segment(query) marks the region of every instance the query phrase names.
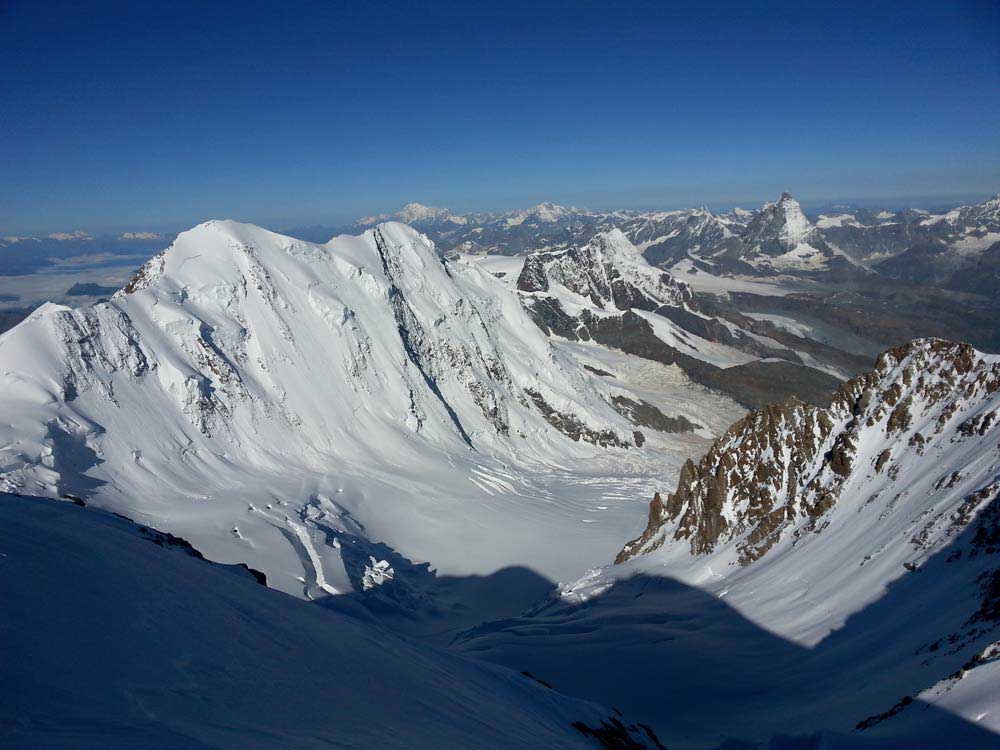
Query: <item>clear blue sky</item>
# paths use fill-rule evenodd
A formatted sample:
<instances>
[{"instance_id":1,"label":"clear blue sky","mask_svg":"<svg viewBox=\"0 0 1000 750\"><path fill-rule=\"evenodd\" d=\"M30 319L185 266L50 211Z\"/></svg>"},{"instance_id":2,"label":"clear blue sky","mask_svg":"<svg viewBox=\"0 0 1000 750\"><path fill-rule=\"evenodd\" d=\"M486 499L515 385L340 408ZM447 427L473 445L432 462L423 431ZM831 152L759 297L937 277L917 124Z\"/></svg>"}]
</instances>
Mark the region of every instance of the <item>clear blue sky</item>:
<instances>
[{"instance_id":1,"label":"clear blue sky","mask_svg":"<svg viewBox=\"0 0 1000 750\"><path fill-rule=\"evenodd\" d=\"M506 2L502 4L309 0L218 2L60 2L0 0L0 233L180 227L214 216L275 223L336 222L418 201L461 210L516 207L546 200L598 207L712 204L761 200L789 189L806 201L888 197L977 195L1000 191L1000 17L995 0L888 3L870 2Z\"/></svg>"}]
</instances>

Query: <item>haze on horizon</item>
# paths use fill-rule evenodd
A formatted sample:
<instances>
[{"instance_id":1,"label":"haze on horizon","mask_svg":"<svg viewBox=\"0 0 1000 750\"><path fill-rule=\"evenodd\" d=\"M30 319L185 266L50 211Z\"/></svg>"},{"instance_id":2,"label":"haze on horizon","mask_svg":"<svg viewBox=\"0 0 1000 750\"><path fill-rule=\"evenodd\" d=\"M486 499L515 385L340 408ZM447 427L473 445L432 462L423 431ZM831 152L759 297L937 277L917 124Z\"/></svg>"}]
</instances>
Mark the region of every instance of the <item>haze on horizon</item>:
<instances>
[{"instance_id":1,"label":"haze on horizon","mask_svg":"<svg viewBox=\"0 0 1000 750\"><path fill-rule=\"evenodd\" d=\"M893 10L856 2L772 7L765 3L506 3L473 8L457 3L286 3L265 8L230 2L136 8L124 2L75 3L10 1L0 5L0 60L6 85L0 90L0 234L184 228L211 216L267 223L337 223L397 209L411 200L461 211L514 209L545 200L598 208L757 204L790 188L804 204L845 201L955 201L994 194L1000 184L1000 48L997 6L988 2L917 2Z\"/></svg>"}]
</instances>

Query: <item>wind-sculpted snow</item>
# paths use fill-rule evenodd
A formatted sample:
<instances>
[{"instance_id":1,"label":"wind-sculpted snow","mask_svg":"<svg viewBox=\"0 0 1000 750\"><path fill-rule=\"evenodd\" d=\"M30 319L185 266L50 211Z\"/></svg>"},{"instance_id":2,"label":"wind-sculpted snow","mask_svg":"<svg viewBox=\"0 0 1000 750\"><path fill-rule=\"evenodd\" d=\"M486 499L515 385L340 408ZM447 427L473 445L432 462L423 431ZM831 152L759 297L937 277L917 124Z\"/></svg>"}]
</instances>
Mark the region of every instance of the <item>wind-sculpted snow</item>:
<instances>
[{"instance_id":1,"label":"wind-sculpted snow","mask_svg":"<svg viewBox=\"0 0 1000 750\"><path fill-rule=\"evenodd\" d=\"M333 517L359 511L383 540L440 564L483 569L520 560L502 546L471 556L485 530L479 518L483 498L468 481L470 467L514 464L529 471L635 447L635 426L610 405L616 392L555 348L524 312L517 294L474 263L441 259L428 239L402 224L384 223L358 237L340 236L323 246L295 240L253 226L214 220L184 233L109 302L78 310L45 305L0 340L0 488L50 496L73 494L187 537L214 559L250 562L284 590L310 594L352 588L336 550L325 544L304 510L311 503L326 503ZM506 512L515 529L532 521ZM574 424L572 434L559 432L558 424Z\"/></svg>"}]
</instances>

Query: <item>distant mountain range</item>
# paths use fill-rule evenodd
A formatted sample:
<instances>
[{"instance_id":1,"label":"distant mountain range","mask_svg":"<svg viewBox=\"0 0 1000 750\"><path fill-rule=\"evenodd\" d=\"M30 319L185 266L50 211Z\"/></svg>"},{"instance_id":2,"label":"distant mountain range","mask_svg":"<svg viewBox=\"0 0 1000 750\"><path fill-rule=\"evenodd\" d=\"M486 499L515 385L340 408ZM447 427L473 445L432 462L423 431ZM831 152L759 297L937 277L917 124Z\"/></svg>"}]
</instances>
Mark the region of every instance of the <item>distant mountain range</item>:
<instances>
[{"instance_id":1,"label":"distant mountain range","mask_svg":"<svg viewBox=\"0 0 1000 750\"><path fill-rule=\"evenodd\" d=\"M792 276L817 281L835 282L880 278L982 294L993 294L1000 286L1000 196L937 214L914 208L895 211L873 208L840 208L808 217L789 192L755 210L737 208L721 214L702 208L667 211L595 211L545 202L519 211L457 214L448 209L411 203L396 213L365 217L343 228L317 226L283 230L286 235L321 243L340 233L358 233L388 219L407 223L429 236L441 251L475 254L519 255L584 245L596 234L617 228L642 251L649 263L668 269L680 264L711 275ZM114 256L159 250L176 235L137 231L95 236L78 230L35 237L0 237L3 276L31 273L61 259L99 253L98 266L114 262Z\"/></svg>"},{"instance_id":2,"label":"distant mountain range","mask_svg":"<svg viewBox=\"0 0 1000 750\"><path fill-rule=\"evenodd\" d=\"M811 220L788 192L755 210L737 209L721 214L701 208L671 211L594 211L545 203L518 212L455 214L447 209L410 204L393 216L366 217L350 228L350 232L367 228L387 218L403 221L425 233L444 251L484 254L516 255L583 245L598 232L618 229L639 248L650 263L667 269L685 261L705 273L720 275L776 276L788 275L823 281L854 280L875 276L986 294L997 288L1000 270L1000 195L977 205L959 207L940 215L913 208L900 211L860 208L823 213Z\"/></svg>"}]
</instances>

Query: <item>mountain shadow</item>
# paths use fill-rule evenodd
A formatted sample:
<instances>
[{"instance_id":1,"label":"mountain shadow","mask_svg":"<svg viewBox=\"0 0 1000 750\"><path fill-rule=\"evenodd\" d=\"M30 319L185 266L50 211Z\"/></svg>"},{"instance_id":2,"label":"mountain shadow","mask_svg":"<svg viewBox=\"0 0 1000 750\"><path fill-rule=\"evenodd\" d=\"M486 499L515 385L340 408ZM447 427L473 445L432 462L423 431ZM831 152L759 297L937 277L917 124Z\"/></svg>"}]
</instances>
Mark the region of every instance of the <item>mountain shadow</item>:
<instances>
[{"instance_id":1,"label":"mountain shadow","mask_svg":"<svg viewBox=\"0 0 1000 750\"><path fill-rule=\"evenodd\" d=\"M387 629L335 613L261 585L247 570L208 562L177 537L154 533L114 514L56 501L0 493L0 746L6 750L75 749L317 750L324 748L507 750L580 750L603 747L655 750L654 734L608 708L561 695L533 678L400 637Z\"/></svg>"},{"instance_id":2,"label":"mountain shadow","mask_svg":"<svg viewBox=\"0 0 1000 750\"><path fill-rule=\"evenodd\" d=\"M52 446L53 468L59 475L59 492L64 498L86 500L107 482L87 475L89 470L103 463L104 459L100 458L95 450L87 444L86 437L71 432L57 422L51 422L48 426L48 436Z\"/></svg>"},{"instance_id":3,"label":"mountain shadow","mask_svg":"<svg viewBox=\"0 0 1000 750\"><path fill-rule=\"evenodd\" d=\"M445 647L462 631L489 622L517 615L550 596L557 588L555 583L526 567L515 566L504 568L483 576L439 576L427 563L415 564L389 546L337 531L344 566L356 592L318 599L317 605L362 619L375 622L401 633ZM364 591L364 576L373 559L389 562L393 578L385 584Z\"/></svg>"},{"instance_id":4,"label":"mountain shadow","mask_svg":"<svg viewBox=\"0 0 1000 750\"><path fill-rule=\"evenodd\" d=\"M756 624L718 597L670 578L640 575L625 579L583 603L552 599L520 617L480 625L459 635L452 646L468 654L533 674L563 692L614 706L651 725L669 748L845 747L856 748L999 748L1000 737L949 712L916 699L917 694L947 678L959 679L972 659L997 638L1000 621L1000 499L979 514L988 524L974 523L921 567L891 582L881 598L850 616L842 627L811 648L800 646ZM794 622L797 605L790 602L787 619Z\"/></svg>"}]
</instances>

